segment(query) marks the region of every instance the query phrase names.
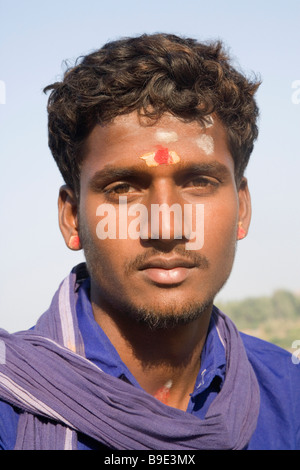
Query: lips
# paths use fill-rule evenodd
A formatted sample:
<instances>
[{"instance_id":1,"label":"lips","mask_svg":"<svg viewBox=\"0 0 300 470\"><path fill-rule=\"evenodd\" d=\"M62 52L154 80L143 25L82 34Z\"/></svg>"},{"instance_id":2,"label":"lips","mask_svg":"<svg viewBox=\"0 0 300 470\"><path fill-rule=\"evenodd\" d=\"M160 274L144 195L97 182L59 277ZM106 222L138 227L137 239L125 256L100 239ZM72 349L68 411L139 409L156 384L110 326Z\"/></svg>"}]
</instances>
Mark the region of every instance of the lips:
<instances>
[{"instance_id":1,"label":"lips","mask_svg":"<svg viewBox=\"0 0 300 470\"><path fill-rule=\"evenodd\" d=\"M169 270L179 267L192 268L196 266L195 262L192 261L187 259L181 258L166 258L160 257L156 258L152 258L147 261L138 269L143 270L150 268L159 268Z\"/></svg>"},{"instance_id":2,"label":"lips","mask_svg":"<svg viewBox=\"0 0 300 470\"><path fill-rule=\"evenodd\" d=\"M189 260L181 258L173 258L169 259L160 257L161 258L153 258L144 263L139 269L146 278L156 284L167 285L177 285L185 281L190 274L191 270L196 267L195 263Z\"/></svg>"}]
</instances>

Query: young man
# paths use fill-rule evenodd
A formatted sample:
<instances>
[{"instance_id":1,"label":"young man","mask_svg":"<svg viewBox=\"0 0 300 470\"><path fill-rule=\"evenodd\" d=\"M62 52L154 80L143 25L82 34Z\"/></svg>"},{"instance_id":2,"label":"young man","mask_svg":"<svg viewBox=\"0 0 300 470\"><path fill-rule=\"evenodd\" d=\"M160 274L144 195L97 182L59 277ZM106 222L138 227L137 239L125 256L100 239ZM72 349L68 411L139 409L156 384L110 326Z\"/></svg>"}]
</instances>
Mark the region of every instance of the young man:
<instances>
[{"instance_id":1,"label":"young man","mask_svg":"<svg viewBox=\"0 0 300 470\"><path fill-rule=\"evenodd\" d=\"M85 57L65 74L63 81L49 86L49 145L66 183L59 192L59 218L61 232L69 249L84 250L86 263L76 267L60 286L48 311L42 316L33 330L12 335L1 330L0 401L0 445L4 449L156 449L160 450L235 449L296 449L300 447L300 401L298 395L300 372L288 353L266 342L238 333L231 321L213 305L214 298L226 281L232 268L237 241L245 237L250 223L251 205L245 171L257 134L257 107L253 96L259 84L249 80L233 68L220 43L204 44L170 35L156 34L116 41Z\"/></svg>"}]
</instances>

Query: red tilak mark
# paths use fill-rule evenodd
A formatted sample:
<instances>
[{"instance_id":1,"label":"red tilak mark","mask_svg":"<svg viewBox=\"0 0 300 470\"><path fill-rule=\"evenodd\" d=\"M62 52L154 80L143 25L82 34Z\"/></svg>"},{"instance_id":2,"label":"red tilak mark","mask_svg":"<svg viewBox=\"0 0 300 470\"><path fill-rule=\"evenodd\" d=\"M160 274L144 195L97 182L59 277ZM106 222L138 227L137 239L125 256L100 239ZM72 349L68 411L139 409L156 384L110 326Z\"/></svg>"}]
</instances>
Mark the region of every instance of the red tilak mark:
<instances>
[{"instance_id":1,"label":"red tilak mark","mask_svg":"<svg viewBox=\"0 0 300 470\"><path fill-rule=\"evenodd\" d=\"M165 404L167 404L168 398L170 394L170 387L169 387L164 386L157 390L157 391L154 396L157 399Z\"/></svg>"},{"instance_id":2,"label":"red tilak mark","mask_svg":"<svg viewBox=\"0 0 300 470\"><path fill-rule=\"evenodd\" d=\"M155 154L154 159L158 164L167 164L170 162L172 162L172 157L170 156L168 148L159 148Z\"/></svg>"},{"instance_id":3,"label":"red tilak mark","mask_svg":"<svg viewBox=\"0 0 300 470\"><path fill-rule=\"evenodd\" d=\"M154 167L163 164L172 164L180 162L180 158L175 151L169 151L167 148L159 147L157 151L155 152L150 152L143 155L139 157L144 160L148 167Z\"/></svg>"}]
</instances>

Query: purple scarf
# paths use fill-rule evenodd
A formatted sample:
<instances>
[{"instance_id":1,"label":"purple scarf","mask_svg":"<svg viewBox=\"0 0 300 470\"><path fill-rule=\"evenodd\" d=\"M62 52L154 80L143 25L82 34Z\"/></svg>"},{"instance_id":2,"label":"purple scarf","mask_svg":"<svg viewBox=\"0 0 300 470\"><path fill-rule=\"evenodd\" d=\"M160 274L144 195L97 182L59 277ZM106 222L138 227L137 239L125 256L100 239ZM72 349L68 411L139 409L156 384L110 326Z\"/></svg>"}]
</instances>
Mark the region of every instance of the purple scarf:
<instances>
[{"instance_id":1,"label":"purple scarf","mask_svg":"<svg viewBox=\"0 0 300 470\"><path fill-rule=\"evenodd\" d=\"M190 414L163 404L144 391L107 374L85 358L83 343L77 322L76 303L82 265L78 265L61 284L53 299L49 310L41 316L34 330L10 334L0 329L2 357L0 361L0 398L22 410L19 420L16 449L52 450L77 449L77 432L90 436L111 449L122 450L215 450L242 449L246 447L255 429L259 410L259 387L253 370L248 360L240 335L231 320L215 308L213 314L217 329L226 351L226 375L223 387L208 409L204 421Z\"/></svg>"}]
</instances>

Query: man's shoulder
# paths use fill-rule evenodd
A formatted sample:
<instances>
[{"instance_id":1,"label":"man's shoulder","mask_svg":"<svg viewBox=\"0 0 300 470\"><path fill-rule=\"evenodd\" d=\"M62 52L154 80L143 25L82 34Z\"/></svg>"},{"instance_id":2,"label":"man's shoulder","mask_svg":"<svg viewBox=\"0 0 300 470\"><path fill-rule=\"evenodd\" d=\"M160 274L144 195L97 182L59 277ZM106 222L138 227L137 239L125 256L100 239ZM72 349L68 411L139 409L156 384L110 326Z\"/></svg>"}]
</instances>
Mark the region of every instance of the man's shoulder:
<instances>
[{"instance_id":1,"label":"man's shoulder","mask_svg":"<svg viewBox=\"0 0 300 470\"><path fill-rule=\"evenodd\" d=\"M268 377L276 381L279 381L285 378L294 381L300 385L300 364L296 356L290 352L270 342L244 333L240 333L245 348L249 359L255 371L258 376Z\"/></svg>"},{"instance_id":2,"label":"man's shoulder","mask_svg":"<svg viewBox=\"0 0 300 470\"><path fill-rule=\"evenodd\" d=\"M258 361L262 361L264 362L269 359L272 363L275 358L280 361L292 361L292 354L288 351L270 342L243 332L239 332L243 343L249 357L254 358Z\"/></svg>"},{"instance_id":3,"label":"man's shoulder","mask_svg":"<svg viewBox=\"0 0 300 470\"><path fill-rule=\"evenodd\" d=\"M267 341L242 333L240 333L243 342L250 362L256 375L260 389L260 412L258 420L257 428L251 440L249 449L272 449L276 450L285 449L300 449L300 401L299 397L300 379L300 365L294 356L288 351Z\"/></svg>"}]
</instances>

